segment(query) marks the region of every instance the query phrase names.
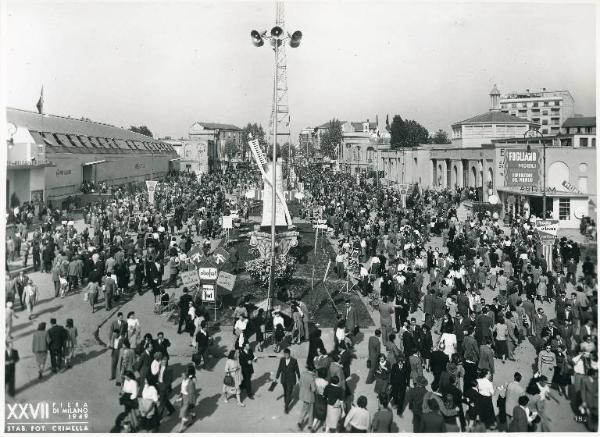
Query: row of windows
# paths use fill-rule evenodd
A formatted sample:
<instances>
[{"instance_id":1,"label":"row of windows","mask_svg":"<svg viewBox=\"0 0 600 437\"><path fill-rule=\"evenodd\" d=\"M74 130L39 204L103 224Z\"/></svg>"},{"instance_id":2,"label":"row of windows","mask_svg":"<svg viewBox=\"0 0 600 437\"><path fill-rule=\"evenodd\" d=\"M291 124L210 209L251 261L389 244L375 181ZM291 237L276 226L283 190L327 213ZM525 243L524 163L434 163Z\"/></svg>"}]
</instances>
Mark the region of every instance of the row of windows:
<instances>
[{"instance_id":1,"label":"row of windows","mask_svg":"<svg viewBox=\"0 0 600 437\"><path fill-rule=\"evenodd\" d=\"M541 106L546 107L553 106L557 107L560 106L560 101L555 101L551 102L549 101L539 102L532 102L510 103L502 103L502 108L529 108L527 107L533 108L537 108Z\"/></svg>"},{"instance_id":2,"label":"row of windows","mask_svg":"<svg viewBox=\"0 0 600 437\"><path fill-rule=\"evenodd\" d=\"M90 137L81 135L67 134L56 134L45 132L30 131L36 142L45 144L54 147L76 148L107 149L135 150L159 152L174 152L173 146L164 143L148 142L140 141L98 137Z\"/></svg>"}]
</instances>

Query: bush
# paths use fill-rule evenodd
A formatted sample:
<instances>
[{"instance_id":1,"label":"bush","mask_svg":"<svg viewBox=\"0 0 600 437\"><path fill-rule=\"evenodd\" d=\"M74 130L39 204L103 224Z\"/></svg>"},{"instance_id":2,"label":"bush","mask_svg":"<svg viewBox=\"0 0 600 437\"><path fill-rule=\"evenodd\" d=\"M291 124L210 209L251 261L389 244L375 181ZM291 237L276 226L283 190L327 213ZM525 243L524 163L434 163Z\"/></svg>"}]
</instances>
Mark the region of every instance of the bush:
<instances>
[{"instance_id":1,"label":"bush","mask_svg":"<svg viewBox=\"0 0 600 437\"><path fill-rule=\"evenodd\" d=\"M245 262L245 268L251 277L257 283L262 286L268 286L271 263L270 258L263 258L261 257ZM293 256L287 255L278 255L276 259L274 279L277 284L281 284L290 281L296 269L296 260Z\"/></svg>"}]
</instances>

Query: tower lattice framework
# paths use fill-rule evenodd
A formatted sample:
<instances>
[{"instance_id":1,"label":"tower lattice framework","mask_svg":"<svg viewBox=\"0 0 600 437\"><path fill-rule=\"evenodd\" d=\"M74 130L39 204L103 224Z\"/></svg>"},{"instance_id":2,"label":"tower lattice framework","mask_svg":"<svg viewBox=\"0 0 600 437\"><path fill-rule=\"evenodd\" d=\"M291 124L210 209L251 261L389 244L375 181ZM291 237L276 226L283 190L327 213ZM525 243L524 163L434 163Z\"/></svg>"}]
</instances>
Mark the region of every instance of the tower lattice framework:
<instances>
[{"instance_id":1,"label":"tower lattice framework","mask_svg":"<svg viewBox=\"0 0 600 437\"><path fill-rule=\"evenodd\" d=\"M270 120L269 123L269 136L271 144L275 144L276 140L274 137L274 123L277 123L277 142L280 146L290 141L290 118L288 100L287 69L286 54L286 49L285 44L281 44L277 51L275 75L277 75L277 88L273 90L273 100ZM285 20L284 5L281 1L276 3L276 25L285 30Z\"/></svg>"}]
</instances>

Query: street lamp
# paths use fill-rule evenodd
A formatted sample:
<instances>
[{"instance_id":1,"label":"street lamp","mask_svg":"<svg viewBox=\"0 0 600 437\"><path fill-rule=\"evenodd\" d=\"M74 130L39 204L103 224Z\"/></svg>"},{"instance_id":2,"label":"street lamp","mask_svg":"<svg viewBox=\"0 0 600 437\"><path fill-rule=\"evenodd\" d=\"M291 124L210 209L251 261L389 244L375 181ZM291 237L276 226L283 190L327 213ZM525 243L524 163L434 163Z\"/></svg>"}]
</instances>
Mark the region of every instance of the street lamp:
<instances>
[{"instance_id":1,"label":"street lamp","mask_svg":"<svg viewBox=\"0 0 600 437\"><path fill-rule=\"evenodd\" d=\"M264 39L269 39L274 51L274 58L275 62L274 77L273 103L274 107L273 134L272 169L272 179L271 183L272 189L272 206L271 229L271 266L269 276L269 281L267 299L267 310L271 309L271 299L274 289L274 276L276 260L275 256L276 244L276 174L277 152L277 126L278 104L277 100L278 78L278 64L279 48L285 41L289 41L290 48L297 48L300 44L302 37L302 31L296 31L290 35L284 36L284 30L279 26L275 26L271 29L270 36L267 31L259 32L253 29L250 35L253 45L257 47L264 46Z\"/></svg>"},{"instance_id":2,"label":"street lamp","mask_svg":"<svg viewBox=\"0 0 600 437\"><path fill-rule=\"evenodd\" d=\"M543 219L547 219L546 200L546 145L543 139L544 137L538 128L530 128L523 134L524 138L527 138L527 152L531 151L531 147L528 139L534 137L540 137L542 145L543 151L543 163L542 168L543 172L542 191L543 198L542 211Z\"/></svg>"}]
</instances>

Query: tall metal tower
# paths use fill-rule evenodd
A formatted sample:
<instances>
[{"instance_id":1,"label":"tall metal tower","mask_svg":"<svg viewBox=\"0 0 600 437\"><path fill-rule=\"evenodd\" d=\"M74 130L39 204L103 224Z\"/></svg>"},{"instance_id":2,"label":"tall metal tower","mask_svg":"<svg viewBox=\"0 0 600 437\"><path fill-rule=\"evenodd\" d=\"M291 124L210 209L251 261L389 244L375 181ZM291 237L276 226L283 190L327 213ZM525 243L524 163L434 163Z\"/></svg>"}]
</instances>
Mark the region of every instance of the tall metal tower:
<instances>
[{"instance_id":1,"label":"tall metal tower","mask_svg":"<svg viewBox=\"0 0 600 437\"><path fill-rule=\"evenodd\" d=\"M290 119L288 101L287 70L286 55L285 44L281 44L276 52L276 57L275 61L276 65L274 83L272 108L269 126L269 137L272 144L276 143L283 145L286 141L290 143ZM276 2L276 25L285 30L284 6L283 2ZM277 122L277 139L274 138L274 126Z\"/></svg>"}]
</instances>

